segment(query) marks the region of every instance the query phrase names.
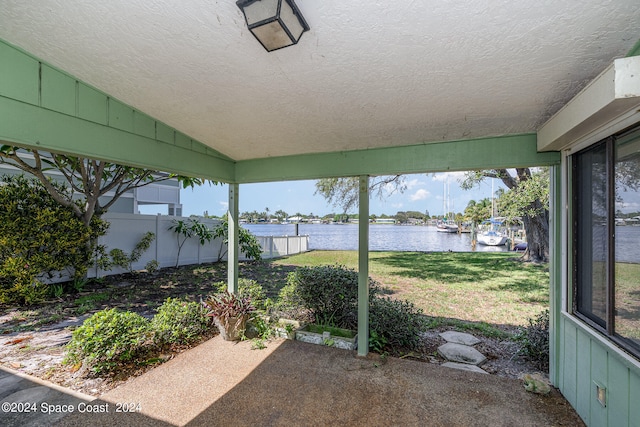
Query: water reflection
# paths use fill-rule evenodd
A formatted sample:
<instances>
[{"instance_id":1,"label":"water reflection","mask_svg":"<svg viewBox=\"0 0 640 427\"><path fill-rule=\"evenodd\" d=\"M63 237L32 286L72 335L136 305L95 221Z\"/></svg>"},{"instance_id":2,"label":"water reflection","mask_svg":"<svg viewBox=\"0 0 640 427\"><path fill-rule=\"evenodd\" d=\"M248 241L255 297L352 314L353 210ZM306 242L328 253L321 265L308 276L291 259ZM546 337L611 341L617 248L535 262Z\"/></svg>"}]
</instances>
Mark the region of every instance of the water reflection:
<instances>
[{"instance_id":1,"label":"water reflection","mask_svg":"<svg viewBox=\"0 0 640 427\"><path fill-rule=\"evenodd\" d=\"M427 226L408 226L371 224L370 228L369 243L369 249L373 251L442 251L467 252L472 250L470 234L458 234L438 233L435 227ZM358 224L298 224L299 235L310 235L309 243L310 249L327 250L358 250ZM263 236L276 235L295 235L295 226L291 224L286 225L274 224L243 224L243 227L255 234ZM477 245L476 251L505 251L509 249L505 246L500 247Z\"/></svg>"}]
</instances>

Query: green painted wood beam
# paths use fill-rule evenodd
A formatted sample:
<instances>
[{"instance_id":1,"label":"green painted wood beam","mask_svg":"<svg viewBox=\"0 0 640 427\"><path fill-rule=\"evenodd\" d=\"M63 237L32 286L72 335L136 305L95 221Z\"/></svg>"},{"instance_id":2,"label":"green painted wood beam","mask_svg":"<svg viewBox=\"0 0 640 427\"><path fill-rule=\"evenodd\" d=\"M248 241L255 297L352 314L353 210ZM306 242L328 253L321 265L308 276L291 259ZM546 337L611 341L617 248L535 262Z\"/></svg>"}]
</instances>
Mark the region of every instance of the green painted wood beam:
<instances>
[{"instance_id":1,"label":"green painted wood beam","mask_svg":"<svg viewBox=\"0 0 640 427\"><path fill-rule=\"evenodd\" d=\"M243 183L294 180L367 175L385 175L484 169L541 166L560 164L560 154L556 152L537 153L536 134L519 134L513 135L394 147L327 153L323 153L238 161L236 168L236 182Z\"/></svg>"},{"instance_id":2,"label":"green painted wood beam","mask_svg":"<svg viewBox=\"0 0 640 427\"><path fill-rule=\"evenodd\" d=\"M228 211L228 248L227 253L228 275L227 285L229 293L238 294L239 263L238 256L239 230L239 184L229 184L228 200L229 204Z\"/></svg>"},{"instance_id":3,"label":"green painted wood beam","mask_svg":"<svg viewBox=\"0 0 640 427\"><path fill-rule=\"evenodd\" d=\"M558 164L550 168L550 221L549 228L550 234L549 239L550 243L549 266L550 285L549 289L550 293L549 358L549 377L553 385L559 387L562 369L560 355L560 348L562 344L560 334L561 323L563 278L562 271L562 253L563 241L562 224L563 220L562 203L562 179L561 168Z\"/></svg>"},{"instance_id":4,"label":"green painted wood beam","mask_svg":"<svg viewBox=\"0 0 640 427\"><path fill-rule=\"evenodd\" d=\"M117 163L214 180L229 182L234 180L234 162L197 151L191 148L132 133L126 131L5 97L0 96L0 141L6 142L24 147L105 160Z\"/></svg>"},{"instance_id":5,"label":"green painted wood beam","mask_svg":"<svg viewBox=\"0 0 640 427\"><path fill-rule=\"evenodd\" d=\"M359 219L358 261L359 265L358 274L358 334L357 351L359 356L366 356L369 351L369 266L368 258L369 254L369 176L360 176L359 181Z\"/></svg>"},{"instance_id":6,"label":"green painted wood beam","mask_svg":"<svg viewBox=\"0 0 640 427\"><path fill-rule=\"evenodd\" d=\"M627 57L637 56L640 55L640 39L639 39L626 56Z\"/></svg>"},{"instance_id":7,"label":"green painted wood beam","mask_svg":"<svg viewBox=\"0 0 640 427\"><path fill-rule=\"evenodd\" d=\"M220 181L234 181L235 164L232 159L165 124L115 99L109 95L42 61L27 52L0 39L0 140L20 146L98 159L167 172L171 172Z\"/></svg>"}]
</instances>

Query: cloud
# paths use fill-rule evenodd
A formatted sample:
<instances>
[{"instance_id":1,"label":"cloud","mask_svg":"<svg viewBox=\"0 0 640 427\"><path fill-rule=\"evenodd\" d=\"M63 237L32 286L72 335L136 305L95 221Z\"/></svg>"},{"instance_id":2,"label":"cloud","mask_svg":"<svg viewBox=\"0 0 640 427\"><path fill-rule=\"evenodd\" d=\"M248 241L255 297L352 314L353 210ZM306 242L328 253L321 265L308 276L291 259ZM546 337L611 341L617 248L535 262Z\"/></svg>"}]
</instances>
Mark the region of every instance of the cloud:
<instances>
[{"instance_id":1,"label":"cloud","mask_svg":"<svg viewBox=\"0 0 640 427\"><path fill-rule=\"evenodd\" d=\"M424 181L414 178L415 179L408 180L406 183L406 188L410 190L420 185L426 184L424 182Z\"/></svg>"},{"instance_id":2,"label":"cloud","mask_svg":"<svg viewBox=\"0 0 640 427\"><path fill-rule=\"evenodd\" d=\"M443 182L448 180L451 182L455 182L455 181L463 179L465 175L465 171L457 171L455 172L451 172L439 173L435 174L432 176L432 180L438 182Z\"/></svg>"},{"instance_id":3,"label":"cloud","mask_svg":"<svg viewBox=\"0 0 640 427\"><path fill-rule=\"evenodd\" d=\"M424 189L420 189L410 196L410 200L413 201L424 200L428 198L431 195L430 192Z\"/></svg>"}]
</instances>

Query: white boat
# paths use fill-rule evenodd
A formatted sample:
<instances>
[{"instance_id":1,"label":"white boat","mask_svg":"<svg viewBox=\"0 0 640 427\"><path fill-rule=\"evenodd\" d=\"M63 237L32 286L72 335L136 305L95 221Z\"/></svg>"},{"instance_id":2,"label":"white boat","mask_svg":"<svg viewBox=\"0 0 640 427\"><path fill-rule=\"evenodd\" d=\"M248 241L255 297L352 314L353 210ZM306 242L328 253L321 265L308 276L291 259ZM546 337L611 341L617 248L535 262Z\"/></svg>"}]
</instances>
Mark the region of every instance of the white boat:
<instances>
[{"instance_id":1,"label":"white boat","mask_svg":"<svg viewBox=\"0 0 640 427\"><path fill-rule=\"evenodd\" d=\"M455 222L451 221L441 221L436 224L436 228L438 232L451 233L457 233L459 229L458 230L458 226Z\"/></svg>"},{"instance_id":2,"label":"white boat","mask_svg":"<svg viewBox=\"0 0 640 427\"><path fill-rule=\"evenodd\" d=\"M444 182L443 200L444 206L443 205L444 211L443 219L437 222L436 226L438 232L451 233L458 233L459 231L458 225L456 223L452 218L452 210L450 205L449 184L448 180Z\"/></svg>"},{"instance_id":3,"label":"white boat","mask_svg":"<svg viewBox=\"0 0 640 427\"><path fill-rule=\"evenodd\" d=\"M487 221L482 224L488 228L478 233L477 238L477 242L484 245L491 246L498 246L505 245L508 240L508 235L501 229L503 222L499 219L492 217Z\"/></svg>"},{"instance_id":4,"label":"white boat","mask_svg":"<svg viewBox=\"0 0 640 427\"><path fill-rule=\"evenodd\" d=\"M508 238L508 236L498 231L494 230L488 230L478 234L477 237L477 242L484 245L491 246L497 246L506 245Z\"/></svg>"}]
</instances>

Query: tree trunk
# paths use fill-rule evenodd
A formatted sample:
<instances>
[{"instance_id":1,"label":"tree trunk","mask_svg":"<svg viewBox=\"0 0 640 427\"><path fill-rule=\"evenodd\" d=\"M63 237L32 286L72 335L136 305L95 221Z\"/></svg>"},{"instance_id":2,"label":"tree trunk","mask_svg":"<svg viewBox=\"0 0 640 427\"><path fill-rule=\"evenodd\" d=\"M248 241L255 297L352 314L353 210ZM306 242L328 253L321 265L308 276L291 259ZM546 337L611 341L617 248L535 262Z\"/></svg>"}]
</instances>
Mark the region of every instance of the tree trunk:
<instances>
[{"instance_id":1,"label":"tree trunk","mask_svg":"<svg viewBox=\"0 0 640 427\"><path fill-rule=\"evenodd\" d=\"M537 262L539 263L548 262L549 256L549 213L538 199L530 204L528 211L538 213L532 216L526 215L522 217L527 240L527 249L521 258L525 261ZM530 168L516 168L516 172L518 180L511 176L506 169L497 169L495 177L500 178L507 188L512 189L516 188L519 184L530 179L531 173Z\"/></svg>"},{"instance_id":2,"label":"tree trunk","mask_svg":"<svg viewBox=\"0 0 640 427\"><path fill-rule=\"evenodd\" d=\"M526 261L539 262L548 262L549 258L549 212L543 209L538 215L532 216L525 216L522 218L527 239L528 244L527 249L524 253L522 259Z\"/></svg>"}]
</instances>

